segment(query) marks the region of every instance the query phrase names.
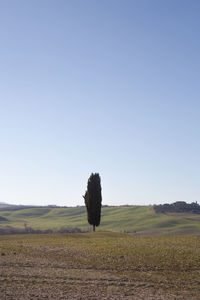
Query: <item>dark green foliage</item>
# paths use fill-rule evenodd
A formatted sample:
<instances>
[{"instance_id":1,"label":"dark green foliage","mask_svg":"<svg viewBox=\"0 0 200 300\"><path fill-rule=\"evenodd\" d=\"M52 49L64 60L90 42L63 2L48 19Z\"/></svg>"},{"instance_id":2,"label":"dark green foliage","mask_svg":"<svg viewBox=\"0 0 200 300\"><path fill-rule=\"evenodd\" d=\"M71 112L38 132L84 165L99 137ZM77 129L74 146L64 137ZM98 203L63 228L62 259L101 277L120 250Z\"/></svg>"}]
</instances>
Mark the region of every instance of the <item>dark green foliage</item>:
<instances>
[{"instance_id":1,"label":"dark green foliage","mask_svg":"<svg viewBox=\"0 0 200 300\"><path fill-rule=\"evenodd\" d=\"M193 213L200 214L200 205L197 205L199 204L192 202L194 203L189 204L183 201L179 201L172 204L154 205L154 208L155 212L160 213L174 212L179 213Z\"/></svg>"},{"instance_id":2,"label":"dark green foliage","mask_svg":"<svg viewBox=\"0 0 200 300\"><path fill-rule=\"evenodd\" d=\"M99 174L97 173L94 174L92 173L88 180L87 189L84 196L83 196L85 200L85 203L87 210L88 223L91 225L93 225L93 230L95 230L95 226L99 226L101 217L101 204L102 200L101 191L101 180Z\"/></svg>"},{"instance_id":3,"label":"dark green foliage","mask_svg":"<svg viewBox=\"0 0 200 300\"><path fill-rule=\"evenodd\" d=\"M0 221L8 221L8 219L4 217L0 216Z\"/></svg>"}]
</instances>

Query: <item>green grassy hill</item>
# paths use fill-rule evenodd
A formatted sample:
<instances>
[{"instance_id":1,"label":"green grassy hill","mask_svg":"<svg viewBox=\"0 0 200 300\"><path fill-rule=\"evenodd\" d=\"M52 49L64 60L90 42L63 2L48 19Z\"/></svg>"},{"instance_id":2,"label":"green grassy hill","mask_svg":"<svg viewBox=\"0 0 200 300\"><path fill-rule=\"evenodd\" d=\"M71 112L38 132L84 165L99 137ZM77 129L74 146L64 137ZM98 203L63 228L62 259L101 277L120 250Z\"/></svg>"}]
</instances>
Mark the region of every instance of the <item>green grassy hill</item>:
<instances>
[{"instance_id":1,"label":"green grassy hill","mask_svg":"<svg viewBox=\"0 0 200 300\"><path fill-rule=\"evenodd\" d=\"M182 213L160 214L155 212L151 206L123 206L119 207L102 207L102 213L101 224L98 228L98 230L126 231L131 232L137 235L152 235L195 234L200 234L200 215L196 214ZM86 210L85 207L61 208L43 207L39 208L35 207L28 208L22 207L5 207L0 210L0 227L10 226L12 227L23 228L24 224L35 229L59 229L62 227L77 227L84 230L88 230L90 227L87 222Z\"/></svg>"}]
</instances>

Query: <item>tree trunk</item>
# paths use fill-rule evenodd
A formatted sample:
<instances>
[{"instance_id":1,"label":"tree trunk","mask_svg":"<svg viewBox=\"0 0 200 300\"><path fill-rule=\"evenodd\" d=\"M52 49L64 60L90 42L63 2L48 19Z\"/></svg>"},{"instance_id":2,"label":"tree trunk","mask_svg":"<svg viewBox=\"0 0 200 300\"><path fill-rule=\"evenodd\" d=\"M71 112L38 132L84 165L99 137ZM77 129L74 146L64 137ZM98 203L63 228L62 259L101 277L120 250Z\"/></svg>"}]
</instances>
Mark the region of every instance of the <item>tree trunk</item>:
<instances>
[{"instance_id":1,"label":"tree trunk","mask_svg":"<svg viewBox=\"0 0 200 300\"><path fill-rule=\"evenodd\" d=\"M95 231L95 225L93 225L93 231Z\"/></svg>"}]
</instances>

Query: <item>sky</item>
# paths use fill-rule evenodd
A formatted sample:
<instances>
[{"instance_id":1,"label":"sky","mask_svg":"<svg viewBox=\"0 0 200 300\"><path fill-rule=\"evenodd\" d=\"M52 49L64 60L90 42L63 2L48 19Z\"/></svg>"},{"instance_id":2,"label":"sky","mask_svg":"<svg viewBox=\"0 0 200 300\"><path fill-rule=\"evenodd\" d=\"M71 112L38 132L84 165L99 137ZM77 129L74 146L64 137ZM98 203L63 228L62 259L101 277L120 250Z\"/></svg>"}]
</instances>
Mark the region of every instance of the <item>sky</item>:
<instances>
[{"instance_id":1,"label":"sky","mask_svg":"<svg viewBox=\"0 0 200 300\"><path fill-rule=\"evenodd\" d=\"M91 172L98 172L101 177L103 205L145 205L183 201L191 202L200 200L200 37L200 0L194 0L26 0L0 0L0 202L30 205L64 205L69 206L84 205L84 195Z\"/></svg>"}]
</instances>

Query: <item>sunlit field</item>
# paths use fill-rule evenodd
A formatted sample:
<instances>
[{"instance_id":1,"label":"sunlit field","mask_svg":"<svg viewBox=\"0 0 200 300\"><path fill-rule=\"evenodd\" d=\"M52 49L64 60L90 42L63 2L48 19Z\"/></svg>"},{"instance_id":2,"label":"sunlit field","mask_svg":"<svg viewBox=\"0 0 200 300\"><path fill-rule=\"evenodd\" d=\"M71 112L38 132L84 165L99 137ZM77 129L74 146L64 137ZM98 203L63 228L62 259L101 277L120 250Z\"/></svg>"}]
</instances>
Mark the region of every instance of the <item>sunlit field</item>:
<instances>
[{"instance_id":1,"label":"sunlit field","mask_svg":"<svg viewBox=\"0 0 200 300\"><path fill-rule=\"evenodd\" d=\"M167 214L157 213L154 211L152 206L122 206L120 207L103 207L102 212L101 223L98 230L105 230L122 232L126 231L131 232L137 235L195 235L200 234L200 214L182 213L175 213ZM75 228L79 228L87 231L91 229L87 221L86 208L84 207L53 208L49 207L39 208L19 208L21 207L11 208L7 207L0 210L0 219L0 229L8 226L16 228L24 228L25 225L34 229L48 230L46 229L57 230L68 227Z\"/></svg>"},{"instance_id":2,"label":"sunlit field","mask_svg":"<svg viewBox=\"0 0 200 300\"><path fill-rule=\"evenodd\" d=\"M159 237L138 237L126 234L107 232L97 232L80 234L18 235L0 236L0 299L127 299L200 299L200 238L195 236Z\"/></svg>"}]
</instances>

